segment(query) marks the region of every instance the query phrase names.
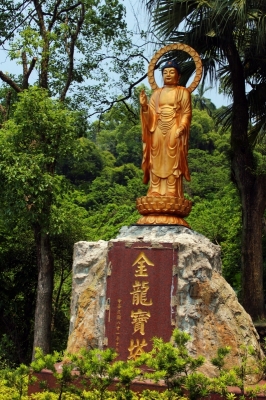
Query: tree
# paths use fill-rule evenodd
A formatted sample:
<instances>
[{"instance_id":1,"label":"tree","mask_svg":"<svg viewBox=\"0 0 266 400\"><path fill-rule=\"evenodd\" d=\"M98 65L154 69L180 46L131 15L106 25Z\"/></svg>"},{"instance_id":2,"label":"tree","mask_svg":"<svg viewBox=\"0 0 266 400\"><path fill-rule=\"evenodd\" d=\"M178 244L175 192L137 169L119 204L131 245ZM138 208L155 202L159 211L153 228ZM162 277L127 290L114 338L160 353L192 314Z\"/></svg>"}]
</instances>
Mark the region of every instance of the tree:
<instances>
[{"instance_id":1,"label":"tree","mask_svg":"<svg viewBox=\"0 0 266 400\"><path fill-rule=\"evenodd\" d=\"M105 0L99 4L96 0L69 1L63 0L44 2L37 0L22 1L20 2L5 0L2 5L2 27L0 22L0 44L5 52L7 43L10 49L7 56L21 64L22 70L21 75L16 77L0 70L0 79L18 93L28 88L31 82L49 90L50 94L57 97L62 101L67 100L74 107L92 114L99 113L112 106L117 99L119 90L121 95L119 101L130 96L132 87L136 84L135 79L136 73L142 72L144 59L141 49L132 48L131 36L127 31L125 21L125 8L116 0ZM105 89L108 81L108 91Z\"/></svg>"},{"instance_id":2,"label":"tree","mask_svg":"<svg viewBox=\"0 0 266 400\"><path fill-rule=\"evenodd\" d=\"M266 174L257 168L257 163L252 140L249 136L249 123L253 122L253 140L259 133L264 134L266 94L265 90L266 76L266 59L264 50L266 42L266 27L265 23L266 9L266 2L259 0L252 1L220 0L212 0L208 2L201 0L179 0L172 2L165 0L147 2L148 6L154 10L153 19L157 32L166 40L170 42L182 42L190 45L198 51L203 59L205 76L208 72L211 78L216 79L221 78L232 97L233 102L230 115L231 135L231 172L232 178L238 189L241 198L243 227L242 232L241 250L242 254L242 281L243 305L253 318L265 317L263 285L262 234L262 222L266 204ZM192 69L192 63L188 62L184 68L183 85L187 81ZM246 83L251 83L251 89L247 94L246 89ZM184 22L184 31L179 31L179 25Z\"/></svg>"},{"instance_id":3,"label":"tree","mask_svg":"<svg viewBox=\"0 0 266 400\"><path fill-rule=\"evenodd\" d=\"M204 97L204 94L213 87L210 86L206 88L205 88L204 84L199 84L198 88L197 89L197 93L192 96L192 103L193 107L197 108L200 110L206 110L210 116L214 112L216 108L214 104L208 99Z\"/></svg>"},{"instance_id":4,"label":"tree","mask_svg":"<svg viewBox=\"0 0 266 400\"><path fill-rule=\"evenodd\" d=\"M36 254L33 233L25 224L17 222L16 226L8 224L1 210L0 256L0 272L1 276L0 285L1 294L0 311L0 364L9 366L30 361L32 346L34 313L36 293L37 272L36 263Z\"/></svg>"},{"instance_id":5,"label":"tree","mask_svg":"<svg viewBox=\"0 0 266 400\"><path fill-rule=\"evenodd\" d=\"M206 111L201 111L197 109L193 109L193 116L190 128L190 134L189 149L197 149L206 150L211 153L214 149L214 140L215 135L214 130L214 120L208 115Z\"/></svg>"},{"instance_id":6,"label":"tree","mask_svg":"<svg viewBox=\"0 0 266 400\"><path fill-rule=\"evenodd\" d=\"M97 138L95 138L95 142L101 150L106 150L112 153L116 159L116 164L118 166L129 163L134 163L135 166L140 167L142 155L142 146L141 135L139 102L138 95L142 86L138 86L134 91L131 101L117 104L108 112L102 117L100 121L94 123L98 129Z\"/></svg>"},{"instance_id":7,"label":"tree","mask_svg":"<svg viewBox=\"0 0 266 400\"><path fill-rule=\"evenodd\" d=\"M56 166L56 173L63 175L71 181L75 185L80 186L84 185L88 186L100 173L103 167L103 157L100 151L93 142L83 136L82 138L79 138L77 144L79 148L79 152L71 154L67 158L63 159L61 156L59 161Z\"/></svg>"},{"instance_id":8,"label":"tree","mask_svg":"<svg viewBox=\"0 0 266 400\"><path fill-rule=\"evenodd\" d=\"M3 212L8 219L15 219L22 218L26 226L30 226L33 232L37 253L38 275L38 282L35 314L34 347L41 347L46 352L50 352L50 341L52 310L52 300L54 265L51 244L50 232L60 229L60 218L54 218L54 214L60 203L60 198L67 188L67 184L64 177L55 173L55 166L58 159L75 150L75 142L76 134L74 114L65 109L58 101L50 99L46 90L34 87L19 94L20 100L17 104L13 117L4 126L0 132L0 167L1 181L4 189L2 194Z\"/></svg>"}]
</instances>

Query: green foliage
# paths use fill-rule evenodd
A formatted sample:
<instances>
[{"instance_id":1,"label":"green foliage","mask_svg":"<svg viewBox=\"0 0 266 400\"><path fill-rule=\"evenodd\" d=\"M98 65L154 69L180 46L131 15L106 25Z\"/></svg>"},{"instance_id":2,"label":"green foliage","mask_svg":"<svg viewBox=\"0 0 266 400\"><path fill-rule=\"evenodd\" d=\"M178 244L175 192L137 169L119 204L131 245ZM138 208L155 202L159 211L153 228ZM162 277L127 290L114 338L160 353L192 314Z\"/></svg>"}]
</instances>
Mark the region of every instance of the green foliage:
<instances>
[{"instance_id":1,"label":"green foliage","mask_svg":"<svg viewBox=\"0 0 266 400\"><path fill-rule=\"evenodd\" d=\"M139 400L187 400L187 397L185 396L180 396L175 393L172 391L167 390L160 392L153 390L144 390L140 395Z\"/></svg>"},{"instance_id":2,"label":"green foliage","mask_svg":"<svg viewBox=\"0 0 266 400\"><path fill-rule=\"evenodd\" d=\"M190 140L189 145L190 149L197 149L206 150L210 152L214 150L215 147L214 142L214 138L218 137L214 132L214 120L208 115L206 111L202 111L194 108L192 120L190 128Z\"/></svg>"},{"instance_id":3,"label":"green foliage","mask_svg":"<svg viewBox=\"0 0 266 400\"><path fill-rule=\"evenodd\" d=\"M240 251L241 231L241 209L238 196L236 190L231 183L219 190L212 200L201 199L198 197L187 220L196 231L208 237L212 242L221 246L222 252L222 265L223 275L236 291L239 294L241 286L241 255Z\"/></svg>"},{"instance_id":4,"label":"green foliage","mask_svg":"<svg viewBox=\"0 0 266 400\"><path fill-rule=\"evenodd\" d=\"M182 332L176 329L173 332L173 342L166 343L160 338L153 338L153 348L150 353L143 355L143 359L148 367L152 368L155 372L147 375L155 380L164 379L168 389L174 390L177 394L181 395L183 392L183 386L187 384L190 388L193 378L192 376L188 381L187 377L195 373L196 369L204 364L204 357L200 356L196 358L190 356L186 346L187 342L190 340L190 336L186 332Z\"/></svg>"},{"instance_id":5,"label":"green foliage","mask_svg":"<svg viewBox=\"0 0 266 400\"><path fill-rule=\"evenodd\" d=\"M115 237L121 227L135 223L139 217L135 204L136 198L146 194L146 186L142 184L142 172L132 164L126 164L119 167L105 167L102 171L101 175L94 180L90 186L87 194L82 199L80 196L80 204L89 210L89 215L86 220L87 226L87 238L90 240L97 240L101 239L108 240Z\"/></svg>"},{"instance_id":6,"label":"green foliage","mask_svg":"<svg viewBox=\"0 0 266 400\"><path fill-rule=\"evenodd\" d=\"M249 394L251 398L257 394L262 392L262 388L247 388L246 384L249 375L253 375L255 374L259 375L264 376L265 368L265 363L264 359L260 360L258 356L258 361L257 365L250 361L249 355L255 355L255 351L253 347L249 346L241 345L239 349L239 358L240 362L238 366L234 366L232 369L228 370L226 367L225 357L230 353L230 347L219 348L217 352L217 356L211 360L212 364L218 368L219 372L219 377L214 379L212 385L217 385L216 392L219 387L219 391L224 397L229 398L228 393L228 386L233 385L239 387L241 391L241 394L243 397L244 393Z\"/></svg>"},{"instance_id":7,"label":"green foliage","mask_svg":"<svg viewBox=\"0 0 266 400\"><path fill-rule=\"evenodd\" d=\"M19 234L19 250L22 254L19 262L14 263L14 268L6 270L7 282L11 282L14 289L14 278L19 278L19 274L25 276L21 280L16 294L11 293L6 286L7 298L15 299L7 306L3 306L2 321L6 318L6 313L10 311L7 332L3 332L7 339L11 332L19 330L15 337L11 337L18 350L16 360L10 351L9 360L19 362L29 358L29 350L32 345L32 326L36 292L37 269L36 248L39 235L35 234L38 229L45 235L49 235L54 257L56 283L54 287L53 319L52 323L53 335L54 345L61 349L65 348L68 328L68 313L71 288L70 275L73 243L86 235L83 221L87 215L86 210L74 203L71 184L64 176L57 173L55 168L58 161L67 158L70 154L78 160L80 154L85 154L81 139L77 141L76 114L64 108L62 103L50 98L45 90L34 87L19 94L20 101L16 104L12 118L7 121L0 133L0 146L2 150L0 158L0 177L3 189L0 211L3 219L3 232L13 232L10 239L14 248L16 230ZM9 267L13 267L11 255L16 256L15 250L10 248ZM27 246L27 251L23 248L23 239L21 232L28 237L24 241L24 247ZM0 262L6 251L3 246ZM11 312L11 304L17 310ZM28 287L23 286L27 278Z\"/></svg>"},{"instance_id":8,"label":"green foliage","mask_svg":"<svg viewBox=\"0 0 266 400\"><path fill-rule=\"evenodd\" d=\"M12 115L12 108L13 104L17 101L18 97L16 92L7 85L4 84L0 89L0 97L1 101L0 112L0 127L2 127L3 123L7 121Z\"/></svg>"},{"instance_id":9,"label":"green foliage","mask_svg":"<svg viewBox=\"0 0 266 400\"><path fill-rule=\"evenodd\" d=\"M198 195L201 199L208 198L213 199L224 186L227 181L229 184L229 169L226 157L222 154L217 153L209 154L205 151L197 149L190 149L189 152L189 162L191 174L191 183L186 183L185 187L189 195L193 197Z\"/></svg>"},{"instance_id":10,"label":"green foliage","mask_svg":"<svg viewBox=\"0 0 266 400\"><path fill-rule=\"evenodd\" d=\"M43 369L48 369L55 373L56 372L55 363L56 363L62 360L63 356L62 354L56 351L55 351L51 354L44 354L43 350L40 348L36 348L35 350L34 357L34 361L32 361L31 366L34 371L39 372Z\"/></svg>"},{"instance_id":11,"label":"green foliage","mask_svg":"<svg viewBox=\"0 0 266 400\"><path fill-rule=\"evenodd\" d=\"M141 131L139 115L139 109L138 98L136 98L139 88L134 93L132 101L126 105L123 102L116 105L107 113L103 117L99 123L94 123L90 129L88 135L92 137L94 131L97 127L97 135L94 134L94 139L98 147L103 151L108 151L113 154L116 160L116 165L120 166L124 164L132 163L139 168L141 164L142 150Z\"/></svg>"},{"instance_id":12,"label":"green foliage","mask_svg":"<svg viewBox=\"0 0 266 400\"><path fill-rule=\"evenodd\" d=\"M118 361L114 361L117 355L114 350L108 349L104 351L96 349L87 350L83 349L79 354L69 354L65 356L56 352L51 355L44 355L41 349L36 349L35 358L31 365L34 371L38 372L45 368L50 369L57 381L57 389L54 390L61 396L71 392L76 399L75 394L85 399L106 399L113 398L123 400L127 400L135 398L129 387L133 379L140 374L140 370L135 365L133 361L128 362ZM119 381L116 385L116 392L115 396L109 392L108 388L117 378ZM61 372L57 372L54 365L57 361L61 361ZM73 369L79 371L78 375L72 373ZM45 390L50 390L48 385ZM74 384L78 381L78 385Z\"/></svg>"},{"instance_id":13,"label":"green foliage","mask_svg":"<svg viewBox=\"0 0 266 400\"><path fill-rule=\"evenodd\" d=\"M101 153L94 143L87 139L83 137L78 139L77 144L77 151L70 154L69 153L67 158L63 158L60 153L60 159L56 167L56 172L61 175L64 175L72 183L77 186L86 188L100 173L103 167L103 157Z\"/></svg>"},{"instance_id":14,"label":"green foliage","mask_svg":"<svg viewBox=\"0 0 266 400\"><path fill-rule=\"evenodd\" d=\"M8 396L12 394L12 399L17 400L21 400L26 399L28 389L28 385L35 381L35 377L30 377L30 368L22 363L20 366L13 370L10 369L2 370L0 374L0 398L4 394L5 390L2 391L3 388L2 385L11 389L6 391L6 395Z\"/></svg>"},{"instance_id":15,"label":"green foliage","mask_svg":"<svg viewBox=\"0 0 266 400\"><path fill-rule=\"evenodd\" d=\"M63 177L55 174L54 167L57 159L64 156L73 151L73 143L76 137L74 122L75 118L74 114L63 108L60 103L49 98L45 90L33 87L19 95L20 99L16 106L13 118L8 121L0 132L0 146L1 150L0 163L0 173L5 189L6 205L3 211L7 217L16 218L21 214L31 225L37 222L44 228L49 230L50 220L50 212L49 208L52 203L56 204L57 198L61 198L62 188L66 190L67 185ZM61 227L54 225L57 230Z\"/></svg>"},{"instance_id":16,"label":"green foliage","mask_svg":"<svg viewBox=\"0 0 266 400\"><path fill-rule=\"evenodd\" d=\"M211 115L215 112L216 108L214 104L210 101L210 99L204 97L205 93L212 88L211 86L206 88L205 88L204 84L199 84L197 88L197 93L192 95L192 102L193 108L195 108L201 110L201 111L206 110L209 115Z\"/></svg>"},{"instance_id":17,"label":"green foliage","mask_svg":"<svg viewBox=\"0 0 266 400\"><path fill-rule=\"evenodd\" d=\"M227 347L218 349L217 355L212 361L219 371L219 375L213 378L209 378L196 370L204 364L204 358L200 356L196 358L190 357L187 347L190 336L186 333L176 329L173 333L173 341L165 344L160 338L154 338L154 345L151 353L143 353L139 359L127 361L115 361L117 355L114 350L84 349L77 354L66 354L55 352L46 356L41 349L36 349L35 358L30 368L23 365L14 370L0 370L0 399L9 398L20 400L28 400L27 391L28 385L34 382L35 378L29 378L31 371L40 372L43 368L51 370L57 383L52 389L46 381L39 381L43 392L31 395L30 399L41 400L75 400L80 399L105 400L194 400L207 396L212 393L219 393L225 398L230 400L234 399L234 395L227 390L229 385L237 386L252 398L258 394L266 391L266 386L247 388L242 386L248 374L258 372L254 366L249 367L249 357L253 352L252 348L240 348L240 365L230 370L226 369L225 358L231 350ZM131 386L134 379L140 380L147 378L156 382L160 379L164 379L168 387L165 391L145 390L140 393L132 393ZM112 383L114 390L109 390ZM143 370L139 366L146 366Z\"/></svg>"},{"instance_id":18,"label":"green foliage","mask_svg":"<svg viewBox=\"0 0 266 400\"><path fill-rule=\"evenodd\" d=\"M184 387L188 391L188 395L190 400L195 400L202 397L208 396L210 392L210 380L208 377L201 373L197 372L194 372L187 376L185 380Z\"/></svg>"},{"instance_id":19,"label":"green foliage","mask_svg":"<svg viewBox=\"0 0 266 400\"><path fill-rule=\"evenodd\" d=\"M259 373L258 367L250 364L249 360L249 356L255 354L254 348L251 346L247 346L241 345L239 350L239 354L241 362L239 366L234 367L233 370L235 371L237 378L237 385L240 389L242 393L243 394L244 394L245 388L245 382L248 375L253 373L255 372Z\"/></svg>"},{"instance_id":20,"label":"green foliage","mask_svg":"<svg viewBox=\"0 0 266 400\"><path fill-rule=\"evenodd\" d=\"M230 172L228 156L228 148L229 138L228 134L222 131L215 133L211 131L207 132L207 137L212 138L212 151L207 150L193 149L189 150L189 163L191 174L191 182L185 182L185 189L190 198L194 203L190 214L187 220L193 229L208 237L212 242L221 246L222 251L223 275L240 296L241 286L241 228L242 224L241 215L241 206L238 192L232 183L230 183ZM211 119L205 112L204 119Z\"/></svg>"},{"instance_id":21,"label":"green foliage","mask_svg":"<svg viewBox=\"0 0 266 400\"><path fill-rule=\"evenodd\" d=\"M34 245L34 239L31 231L26 227L19 223L15 226L11 226L6 224L1 213L0 244L0 269L1 273L0 288L1 292L0 309L0 347L1 367L11 367L20 363L28 363L31 357L32 341L32 326L34 315L35 296L37 275L36 260L36 251Z\"/></svg>"},{"instance_id":22,"label":"green foliage","mask_svg":"<svg viewBox=\"0 0 266 400\"><path fill-rule=\"evenodd\" d=\"M74 361L82 376L86 376L90 378L90 388L95 389L101 393L101 399L104 392L107 388L113 381L115 377L115 371L114 371L111 363L115 359L117 355L113 349L107 349L106 351L102 351L97 349L91 350L81 350L81 357L70 356L70 360Z\"/></svg>"},{"instance_id":23,"label":"green foliage","mask_svg":"<svg viewBox=\"0 0 266 400\"><path fill-rule=\"evenodd\" d=\"M126 164L122 166L113 168L105 167L100 176L95 179L90 186L87 206L90 208L94 208L102 204L114 203L119 204L129 204L137 198L141 192L145 194L146 186L142 185L142 172L132 164Z\"/></svg>"},{"instance_id":24,"label":"green foliage","mask_svg":"<svg viewBox=\"0 0 266 400\"><path fill-rule=\"evenodd\" d=\"M224 367L225 365L225 357L229 354L231 349L230 348L229 346L225 346L227 347L222 347L218 349L217 354L217 356L213 358L212 359L211 361L213 365L217 367L220 372Z\"/></svg>"}]
</instances>

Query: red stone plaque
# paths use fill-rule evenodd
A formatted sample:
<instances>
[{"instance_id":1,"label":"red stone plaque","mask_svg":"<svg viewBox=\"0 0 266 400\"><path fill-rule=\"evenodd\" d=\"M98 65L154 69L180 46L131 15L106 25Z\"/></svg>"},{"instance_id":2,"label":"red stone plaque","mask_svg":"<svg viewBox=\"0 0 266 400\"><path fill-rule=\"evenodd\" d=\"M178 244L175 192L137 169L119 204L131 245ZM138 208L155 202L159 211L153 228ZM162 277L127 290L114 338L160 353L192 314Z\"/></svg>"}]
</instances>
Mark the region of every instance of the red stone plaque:
<instances>
[{"instance_id":1,"label":"red stone plaque","mask_svg":"<svg viewBox=\"0 0 266 400\"><path fill-rule=\"evenodd\" d=\"M107 347L116 349L119 360L136 359L143 352L151 351L152 346L152 338L156 336L169 341L175 324L176 304L173 297L176 293L177 279L174 268L177 264L177 250L169 243L165 243L155 246L150 243L142 243L114 242L109 250L108 256L107 301L105 320L105 336L107 340Z\"/></svg>"}]
</instances>

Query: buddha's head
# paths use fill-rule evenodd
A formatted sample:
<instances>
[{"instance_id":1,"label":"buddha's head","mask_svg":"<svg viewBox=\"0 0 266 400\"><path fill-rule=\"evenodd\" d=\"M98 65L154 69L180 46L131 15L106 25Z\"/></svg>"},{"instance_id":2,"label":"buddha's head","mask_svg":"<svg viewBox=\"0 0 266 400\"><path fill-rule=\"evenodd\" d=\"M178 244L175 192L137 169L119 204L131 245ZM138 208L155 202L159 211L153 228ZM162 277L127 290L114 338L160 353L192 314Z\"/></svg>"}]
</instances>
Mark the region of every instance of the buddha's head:
<instances>
[{"instance_id":1,"label":"buddha's head","mask_svg":"<svg viewBox=\"0 0 266 400\"><path fill-rule=\"evenodd\" d=\"M173 61L168 61L164 64L162 68L162 73L165 86L166 85L173 85L177 86L179 81L180 75L181 72L180 67L176 61L172 60Z\"/></svg>"}]
</instances>

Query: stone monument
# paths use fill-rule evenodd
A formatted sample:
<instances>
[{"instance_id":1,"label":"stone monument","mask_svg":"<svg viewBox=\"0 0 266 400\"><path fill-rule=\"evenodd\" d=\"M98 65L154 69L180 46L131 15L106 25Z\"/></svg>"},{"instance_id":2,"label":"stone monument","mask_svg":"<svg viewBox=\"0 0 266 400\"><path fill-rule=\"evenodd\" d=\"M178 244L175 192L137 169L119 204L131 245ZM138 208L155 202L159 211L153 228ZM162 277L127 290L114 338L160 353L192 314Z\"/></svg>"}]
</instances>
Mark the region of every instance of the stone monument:
<instances>
[{"instance_id":1,"label":"stone monument","mask_svg":"<svg viewBox=\"0 0 266 400\"><path fill-rule=\"evenodd\" d=\"M141 92L140 97L142 119L143 161L144 183L150 182L147 196L137 199L137 207L142 216L135 226L122 228L118 236L110 241L86 242L76 242L74 249L73 278L70 331L68 343L68 352L76 352L84 347L114 348L118 354L118 359L126 360L135 359L142 353L151 350L153 336L161 337L168 342L175 327L190 333L192 338L189 349L192 355L203 355L207 360L203 368L208 375L213 375L215 370L210 361L216 354L218 348L226 345L232 348L228 361L228 367L239 364L239 348L241 344L254 347L255 352L250 361L254 363L263 356L260 347L258 335L249 316L239 303L233 290L221 276L221 265L220 248L201 235L189 229L187 223L183 218L189 214L192 203L183 196L182 179L190 179L187 161L188 142L191 117L191 103L190 94L200 80L202 68L200 59L196 52L188 46L178 44L167 46L158 52L152 60L149 69L148 76L154 92L148 104L146 93ZM174 61L168 61L163 67L164 87L158 90L153 77L155 62L166 52L176 49L188 51L196 63L196 77L190 87L186 89L178 86L180 71L179 67Z\"/></svg>"},{"instance_id":2,"label":"stone monument","mask_svg":"<svg viewBox=\"0 0 266 400\"><path fill-rule=\"evenodd\" d=\"M73 278L70 331L67 351L76 352L82 348L101 347L99 348L114 347L119 354L119 358L125 360L137 357L141 352L150 350L152 346L152 338L159 335L166 341L170 340L172 330L176 327L189 333L193 339L189 344L191 355L202 355L206 357L205 372L210 375L216 373L210 362L219 347L230 346L232 350L228 359L228 366L238 365L239 361L239 348L242 344L254 347L255 355L250 361L254 363L263 356L260 348L259 339L250 317L239 303L234 291L221 275L221 265L220 248L212 243L205 237L183 226L134 226L122 228L117 238L107 241L76 243L74 249Z\"/></svg>"}]
</instances>

